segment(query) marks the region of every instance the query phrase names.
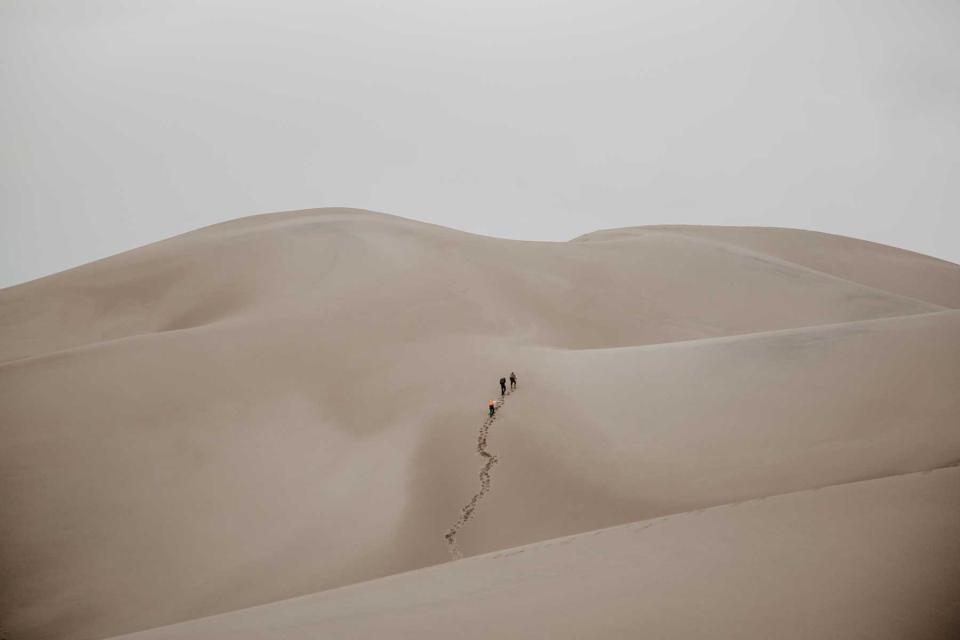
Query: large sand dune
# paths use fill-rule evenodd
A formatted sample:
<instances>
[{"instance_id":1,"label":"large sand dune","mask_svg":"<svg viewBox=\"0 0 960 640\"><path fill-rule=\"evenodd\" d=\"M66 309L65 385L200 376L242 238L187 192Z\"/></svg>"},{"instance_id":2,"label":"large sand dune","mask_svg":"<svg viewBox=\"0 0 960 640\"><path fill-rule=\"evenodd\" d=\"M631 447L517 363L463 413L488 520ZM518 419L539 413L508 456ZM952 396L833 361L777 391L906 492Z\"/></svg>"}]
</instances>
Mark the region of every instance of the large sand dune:
<instances>
[{"instance_id":1,"label":"large sand dune","mask_svg":"<svg viewBox=\"0 0 960 640\"><path fill-rule=\"evenodd\" d=\"M371 212L319 210L252 217L208 228L0 292L0 590L0 618L10 638L94 638L197 618L446 562L443 535L478 486L477 432L499 376L516 369L521 384L490 431L490 449L498 455L492 489L458 541L468 555L706 507L800 491L819 522L828 522L837 506L811 489L894 476L869 487L906 487L908 475L960 462L960 266L846 238L786 230L665 228L601 231L568 243L533 243L481 237ZM957 582L956 548L939 543L956 477L945 471L914 499L930 522L894 512L895 521L912 533L929 578L905 583L913 598ZM726 567L745 551L711 528L687 527L669 552L693 575L698 552ZM795 562L858 549L857 534L872 522L851 510L850 534L837 541L811 529L796 529ZM650 596L650 623L680 633L663 612L739 576L747 583L779 568L716 576L717 582ZM444 568L453 593L471 586L470 559ZM775 550L784 522L774 510L755 536ZM447 595L417 605L422 614L457 621ZM843 622L867 628L880 600L865 599ZM390 608L387 582L375 583L361 607ZM869 489L870 503L886 514L899 492ZM791 615L776 594L763 603L765 620ZM626 618L596 632L613 638L642 618ZM573 568L574 557L554 560L557 583ZM528 585L528 567L516 566L505 579ZM331 637L352 637L319 614ZM567 587L531 588L537 601ZM752 521L724 515L730 527L749 527ZM755 624L740 637L769 637ZM628 552L648 554L639 536ZM631 577L610 578L626 590ZM603 604L585 602L600 617Z\"/></svg>"}]
</instances>

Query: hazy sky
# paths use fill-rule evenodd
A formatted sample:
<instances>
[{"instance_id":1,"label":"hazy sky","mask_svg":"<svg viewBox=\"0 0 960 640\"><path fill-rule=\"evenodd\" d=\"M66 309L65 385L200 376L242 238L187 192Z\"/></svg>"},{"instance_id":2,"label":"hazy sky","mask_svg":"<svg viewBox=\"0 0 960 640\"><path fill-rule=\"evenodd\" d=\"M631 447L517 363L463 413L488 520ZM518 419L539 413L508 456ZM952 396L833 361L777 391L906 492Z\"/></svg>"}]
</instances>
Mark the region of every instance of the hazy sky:
<instances>
[{"instance_id":1,"label":"hazy sky","mask_svg":"<svg viewBox=\"0 0 960 640\"><path fill-rule=\"evenodd\" d=\"M369 208L485 234L524 239L563 240L597 228L664 223L763 225L817 229L892 244L960 262L960 1L562 0L306 0L300 1L2 0L0 9L0 287L17 283L212 223L254 213L324 206Z\"/></svg>"}]
</instances>

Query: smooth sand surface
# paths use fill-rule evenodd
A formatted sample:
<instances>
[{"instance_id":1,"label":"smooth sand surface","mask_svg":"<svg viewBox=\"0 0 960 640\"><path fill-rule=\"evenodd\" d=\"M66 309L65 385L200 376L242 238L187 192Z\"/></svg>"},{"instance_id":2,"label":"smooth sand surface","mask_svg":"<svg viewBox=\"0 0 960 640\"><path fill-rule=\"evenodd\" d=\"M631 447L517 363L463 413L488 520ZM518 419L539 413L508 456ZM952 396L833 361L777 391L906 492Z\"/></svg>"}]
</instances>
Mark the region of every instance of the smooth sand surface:
<instances>
[{"instance_id":1,"label":"smooth sand surface","mask_svg":"<svg viewBox=\"0 0 960 640\"><path fill-rule=\"evenodd\" d=\"M606 230L588 234L575 241L599 241L617 238L631 238L644 234L677 234L755 253L758 259L780 258L797 266L801 266L870 286L955 308L960 306L960 289L956 285L956 265L943 260L884 245L847 237L811 231L777 228L660 225L654 226Z\"/></svg>"},{"instance_id":2,"label":"smooth sand surface","mask_svg":"<svg viewBox=\"0 0 960 640\"><path fill-rule=\"evenodd\" d=\"M960 469L952 467L715 507L529 545L292 600L125 636L126 640L261 640L418 638L772 638L951 639L960 627L960 609L956 602L960 579Z\"/></svg>"},{"instance_id":3,"label":"smooth sand surface","mask_svg":"<svg viewBox=\"0 0 960 640\"><path fill-rule=\"evenodd\" d=\"M468 556L674 513L783 494L806 495L821 524L840 508L811 489L830 486L906 486L913 474L960 461L960 267L889 247L786 229L604 231L569 243L536 243L487 238L362 210L314 210L237 219L0 292L0 621L9 638L98 638L221 613L447 562L443 535L478 488L477 434L499 377L515 369L521 381L490 431L489 448L498 456L491 491L457 539ZM924 580L889 572L855 533L870 525L867 512L839 539L799 528L793 562L847 551L913 597L956 585L956 548L941 547L934 521L896 511L891 516L902 527L915 527ZM652 595L644 610L663 631L684 634L683 612L700 590L770 579L779 569L759 565L751 573L697 574L699 586ZM745 554L730 538L689 526L664 555L684 563L686 576L709 554L718 567ZM930 477L954 479L931 487L911 499L955 527L956 511L943 507L957 476L938 471ZM871 630L881 601L868 597L845 609L843 624ZM428 597L416 607L426 619L471 614L442 594ZM632 637L638 618L611 622L579 637ZM471 589L471 558L442 568L453 589ZM793 615L777 593L756 613L768 622ZM532 591L527 607L547 607L563 584ZM393 608L381 585L357 610ZM583 580L559 558L556 582ZM336 612L310 619L334 636ZM585 601L588 620L603 618L602 600ZM770 637L761 623L729 637ZM553 637L553 626L533 626L526 637ZM527 569L519 565L509 575L517 584L529 584ZM629 599L632 577L610 576ZM866 491L882 511L888 489ZM294 627L286 635L248 637L307 637ZM817 586L798 582L798 597ZM788 527L768 513L769 527Z\"/></svg>"}]
</instances>

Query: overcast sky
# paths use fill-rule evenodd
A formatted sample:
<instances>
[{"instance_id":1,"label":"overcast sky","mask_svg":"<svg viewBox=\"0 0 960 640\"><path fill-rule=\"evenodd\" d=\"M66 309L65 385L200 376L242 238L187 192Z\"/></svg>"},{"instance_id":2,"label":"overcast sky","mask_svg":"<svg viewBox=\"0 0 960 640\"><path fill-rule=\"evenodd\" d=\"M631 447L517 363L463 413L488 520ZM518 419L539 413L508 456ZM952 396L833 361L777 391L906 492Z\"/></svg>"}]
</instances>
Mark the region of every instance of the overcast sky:
<instances>
[{"instance_id":1,"label":"overcast sky","mask_svg":"<svg viewBox=\"0 0 960 640\"><path fill-rule=\"evenodd\" d=\"M960 1L706 0L306 0L300 1L2 0L0 12L0 287L25 281L212 223L255 213L325 206L368 208L484 234L523 239L562 240L599 228L664 223L785 226L821 230L887 243L960 262Z\"/></svg>"}]
</instances>

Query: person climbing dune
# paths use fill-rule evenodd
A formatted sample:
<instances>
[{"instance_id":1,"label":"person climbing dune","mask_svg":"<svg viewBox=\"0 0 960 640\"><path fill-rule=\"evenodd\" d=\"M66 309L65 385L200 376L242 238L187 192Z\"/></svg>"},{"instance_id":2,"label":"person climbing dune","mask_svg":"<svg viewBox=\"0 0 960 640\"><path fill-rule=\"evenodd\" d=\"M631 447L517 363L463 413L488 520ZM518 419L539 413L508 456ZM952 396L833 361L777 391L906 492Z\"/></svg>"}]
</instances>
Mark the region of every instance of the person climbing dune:
<instances>
[{"instance_id":1,"label":"person climbing dune","mask_svg":"<svg viewBox=\"0 0 960 640\"><path fill-rule=\"evenodd\" d=\"M506 378L502 377L501 377L499 381L501 389L501 396L504 396L506 392L506 382L507 382Z\"/></svg>"},{"instance_id":2,"label":"person climbing dune","mask_svg":"<svg viewBox=\"0 0 960 640\"><path fill-rule=\"evenodd\" d=\"M489 411L489 416L492 417L495 415L496 407L496 402L493 400L491 400L488 405Z\"/></svg>"},{"instance_id":3,"label":"person climbing dune","mask_svg":"<svg viewBox=\"0 0 960 640\"><path fill-rule=\"evenodd\" d=\"M511 372L510 377L510 387L511 391L515 390L517 385L517 377L515 373L516 372Z\"/></svg>"}]
</instances>

